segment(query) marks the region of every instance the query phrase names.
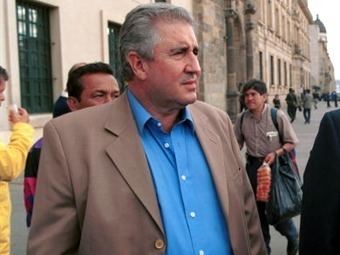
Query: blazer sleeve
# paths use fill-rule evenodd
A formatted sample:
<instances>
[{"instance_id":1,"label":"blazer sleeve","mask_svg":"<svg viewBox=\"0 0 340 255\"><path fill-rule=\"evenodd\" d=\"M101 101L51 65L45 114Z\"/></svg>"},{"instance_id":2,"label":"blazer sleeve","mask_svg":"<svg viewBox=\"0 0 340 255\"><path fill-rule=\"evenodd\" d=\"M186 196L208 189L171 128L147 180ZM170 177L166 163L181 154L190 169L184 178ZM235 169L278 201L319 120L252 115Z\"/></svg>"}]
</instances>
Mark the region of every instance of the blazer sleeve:
<instances>
[{"instance_id":1,"label":"blazer sleeve","mask_svg":"<svg viewBox=\"0 0 340 255\"><path fill-rule=\"evenodd\" d=\"M80 229L76 211L75 202L73 196L73 190L67 161L60 138L60 134L53 124L52 120L44 127L44 143L42 148L37 181L37 186L33 213L32 224L29 233L27 255L77 254L80 233Z\"/></svg>"},{"instance_id":2,"label":"blazer sleeve","mask_svg":"<svg viewBox=\"0 0 340 255\"><path fill-rule=\"evenodd\" d=\"M245 113L243 112L237 116L235 123L233 127L233 130L237 141L240 149L242 149L244 144L244 137L242 133L241 119L244 118L243 114Z\"/></svg>"},{"instance_id":3,"label":"blazer sleeve","mask_svg":"<svg viewBox=\"0 0 340 255\"><path fill-rule=\"evenodd\" d=\"M238 190L239 194L242 194L241 199L243 203L244 213L244 217L248 236L247 240L249 241L248 248L249 246L249 254L254 255L263 254L263 255L267 254L267 252L262 234L260 234L262 230L261 229L260 222L257 210L254 194L247 174L245 169L245 165L240 152L239 145L237 139L232 131L229 132L230 136L231 146L232 150L240 168L240 172L242 180L242 190ZM229 128L232 130L232 127Z\"/></svg>"},{"instance_id":4,"label":"blazer sleeve","mask_svg":"<svg viewBox=\"0 0 340 255\"><path fill-rule=\"evenodd\" d=\"M340 177L340 110L336 113L326 113L321 122L319 130L306 167L304 175L303 194L303 198L300 231L300 255L315 254L340 254L340 244L339 240L340 234L340 187L339 183Z\"/></svg>"}]
</instances>

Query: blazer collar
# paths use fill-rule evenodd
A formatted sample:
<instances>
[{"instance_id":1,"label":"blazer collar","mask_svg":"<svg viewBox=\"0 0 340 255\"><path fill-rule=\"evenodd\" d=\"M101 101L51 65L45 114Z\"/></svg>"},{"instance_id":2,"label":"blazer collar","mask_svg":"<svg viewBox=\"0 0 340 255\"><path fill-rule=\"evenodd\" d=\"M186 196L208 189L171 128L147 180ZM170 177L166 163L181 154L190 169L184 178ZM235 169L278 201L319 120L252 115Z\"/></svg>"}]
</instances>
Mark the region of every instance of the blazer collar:
<instances>
[{"instance_id":1,"label":"blazer collar","mask_svg":"<svg viewBox=\"0 0 340 255\"><path fill-rule=\"evenodd\" d=\"M137 129L136 125L131 112L126 93L123 93L120 97L115 100L112 104L111 112L105 125L105 129L115 136L112 143L106 148L106 152L125 180L132 190L149 213L164 235L164 232L162 222L157 200L156 193L149 168Z\"/></svg>"},{"instance_id":2,"label":"blazer collar","mask_svg":"<svg viewBox=\"0 0 340 255\"><path fill-rule=\"evenodd\" d=\"M140 139L127 97L126 91L112 103L112 110L105 125L105 129L116 137L107 149L107 153L130 187L144 206L164 234L164 230L159 209L155 190L151 174ZM219 198L220 202L226 218L229 212L229 203L227 182L227 178L225 170L224 159L222 142L218 135L209 127L207 118L193 104L189 106L192 116L196 133L206 157L209 165Z\"/></svg>"},{"instance_id":3,"label":"blazer collar","mask_svg":"<svg viewBox=\"0 0 340 255\"><path fill-rule=\"evenodd\" d=\"M216 189L220 202L221 206L226 218L229 213L229 200L228 193L227 178L225 170L226 166L224 164L225 160L224 159L225 157L221 139L219 135L214 132L207 123L210 123L206 116L201 113L195 106L195 103L189 107L191 111L193 118L195 130L209 165L215 185Z\"/></svg>"}]
</instances>

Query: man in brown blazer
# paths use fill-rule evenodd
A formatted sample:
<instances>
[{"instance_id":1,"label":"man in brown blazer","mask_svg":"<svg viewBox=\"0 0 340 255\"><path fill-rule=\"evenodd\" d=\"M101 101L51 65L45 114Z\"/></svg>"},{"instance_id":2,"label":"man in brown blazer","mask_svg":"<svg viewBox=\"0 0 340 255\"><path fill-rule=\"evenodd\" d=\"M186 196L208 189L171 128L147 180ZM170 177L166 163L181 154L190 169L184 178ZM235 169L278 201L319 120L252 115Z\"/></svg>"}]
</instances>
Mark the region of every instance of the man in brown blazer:
<instances>
[{"instance_id":1,"label":"man in brown blazer","mask_svg":"<svg viewBox=\"0 0 340 255\"><path fill-rule=\"evenodd\" d=\"M266 254L254 198L241 158L230 120L224 112L204 103L196 101L198 81L201 71L198 61L198 45L193 29L191 16L182 8L167 4L149 4L138 6L129 13L121 29L120 37L123 74L128 84L128 90L120 97L111 103L86 109L50 121L44 129L44 139L33 218L28 244L28 254L34 255L73 254L90 255L94 254L137 255L162 254L171 255L211 254L258 255Z\"/></svg>"}]
</instances>

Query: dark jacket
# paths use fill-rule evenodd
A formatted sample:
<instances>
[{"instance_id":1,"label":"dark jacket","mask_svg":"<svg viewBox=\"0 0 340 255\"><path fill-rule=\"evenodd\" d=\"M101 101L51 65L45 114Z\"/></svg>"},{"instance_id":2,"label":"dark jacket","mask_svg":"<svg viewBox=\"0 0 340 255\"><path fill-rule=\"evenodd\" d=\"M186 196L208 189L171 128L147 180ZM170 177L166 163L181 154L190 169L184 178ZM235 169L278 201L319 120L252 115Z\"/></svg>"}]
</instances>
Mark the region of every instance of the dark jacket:
<instances>
[{"instance_id":1,"label":"dark jacket","mask_svg":"<svg viewBox=\"0 0 340 255\"><path fill-rule=\"evenodd\" d=\"M303 200L303 204L301 217L300 242L300 255L320 254L325 255L329 255L340 254L340 166L340 110L336 110L325 114L321 122L319 130L304 173Z\"/></svg>"}]
</instances>

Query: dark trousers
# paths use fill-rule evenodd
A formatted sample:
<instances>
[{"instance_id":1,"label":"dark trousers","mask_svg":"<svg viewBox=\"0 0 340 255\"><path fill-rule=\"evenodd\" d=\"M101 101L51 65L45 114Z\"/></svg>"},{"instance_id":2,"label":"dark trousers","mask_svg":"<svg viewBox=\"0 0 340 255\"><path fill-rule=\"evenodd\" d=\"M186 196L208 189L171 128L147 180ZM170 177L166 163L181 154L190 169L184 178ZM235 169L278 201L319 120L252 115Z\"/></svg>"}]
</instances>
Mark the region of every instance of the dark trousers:
<instances>
[{"instance_id":1,"label":"dark trousers","mask_svg":"<svg viewBox=\"0 0 340 255\"><path fill-rule=\"evenodd\" d=\"M266 202L257 202L257 207L264 239L265 241L268 253L269 255L271 252L270 245L270 235L269 224L266 215ZM248 155L247 158L246 170L252 186L254 194L256 194L257 178L257 170L261 165L263 161L263 158L255 158ZM291 218L287 220L283 221L278 224L274 225L274 228L282 235L286 237L288 241L295 241L298 237L298 233L296 228Z\"/></svg>"},{"instance_id":2,"label":"dark trousers","mask_svg":"<svg viewBox=\"0 0 340 255\"><path fill-rule=\"evenodd\" d=\"M296 107L292 105L288 105L287 110L289 116L291 120L292 123L295 119L296 117L296 115L297 107Z\"/></svg>"},{"instance_id":3,"label":"dark trousers","mask_svg":"<svg viewBox=\"0 0 340 255\"><path fill-rule=\"evenodd\" d=\"M305 108L303 110L304 120L305 118L305 123L310 123L311 113L311 109Z\"/></svg>"}]
</instances>

